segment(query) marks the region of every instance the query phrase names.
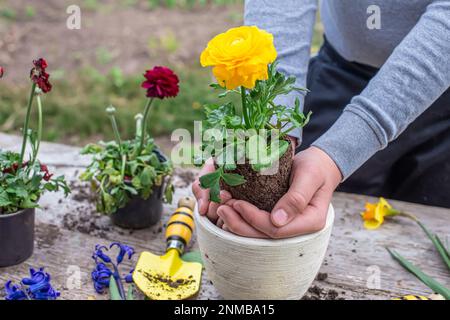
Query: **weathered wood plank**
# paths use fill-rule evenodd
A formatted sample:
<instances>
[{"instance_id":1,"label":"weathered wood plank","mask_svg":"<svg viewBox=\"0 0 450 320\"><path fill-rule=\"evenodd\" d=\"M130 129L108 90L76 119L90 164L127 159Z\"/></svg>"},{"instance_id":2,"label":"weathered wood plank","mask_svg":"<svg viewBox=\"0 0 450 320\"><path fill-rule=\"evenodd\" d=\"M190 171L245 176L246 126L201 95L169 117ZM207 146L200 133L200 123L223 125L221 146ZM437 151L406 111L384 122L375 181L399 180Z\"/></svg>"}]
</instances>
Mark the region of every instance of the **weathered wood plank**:
<instances>
[{"instance_id":1,"label":"weathered wood plank","mask_svg":"<svg viewBox=\"0 0 450 320\"><path fill-rule=\"evenodd\" d=\"M9 279L17 280L27 274L29 267L45 267L52 274L55 287L61 290L63 299L85 299L92 297L98 299L107 298L95 294L90 278L90 273L94 265L90 256L96 243L108 244L112 241L120 241L135 247L137 251L147 250L157 253L164 253L164 239L163 226L175 205L165 206L165 214L160 224L148 229L131 232L112 226L108 218L95 213L95 208L89 201L89 191L77 182L77 176L90 159L78 155L79 148L45 143L42 147L41 160L47 163L59 174L64 173L69 181L74 184L74 192L68 199L62 199L60 194L46 194L41 201L42 209L37 211L37 232L35 253L31 259L19 266L0 269L0 292L4 283ZM315 297L318 290L320 298L370 299L384 299L411 293L427 295L432 292L390 258L385 248L387 246L396 250L441 282L450 287L450 275L430 242L416 224L405 218L399 217L386 223L378 231L368 231L363 228L359 214L366 201L377 201L373 197L336 193L333 200L336 211L336 220L326 258L320 272L325 279L314 281L312 292L306 296ZM450 242L450 210L396 201L391 201L397 208L417 215L428 227ZM191 193L189 184L198 171L187 169L177 169L175 176L176 191L174 204L178 198ZM220 299L219 295L204 274L202 287L197 299ZM18 149L20 139L16 137L0 134L0 148ZM81 287L69 289L75 269L81 272ZM373 273L379 272L380 280L380 288L374 289L370 286ZM191 246L193 250L197 248L195 239ZM124 267L123 272L129 271Z\"/></svg>"}]
</instances>

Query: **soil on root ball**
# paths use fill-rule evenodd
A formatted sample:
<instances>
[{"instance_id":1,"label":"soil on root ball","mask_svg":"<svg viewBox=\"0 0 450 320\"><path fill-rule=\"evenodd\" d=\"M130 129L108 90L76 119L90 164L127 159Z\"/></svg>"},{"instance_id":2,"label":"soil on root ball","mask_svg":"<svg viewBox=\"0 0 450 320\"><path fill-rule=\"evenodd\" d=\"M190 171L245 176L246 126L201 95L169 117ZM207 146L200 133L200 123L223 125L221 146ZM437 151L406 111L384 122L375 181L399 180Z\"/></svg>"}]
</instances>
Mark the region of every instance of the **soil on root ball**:
<instances>
[{"instance_id":1,"label":"soil on root ball","mask_svg":"<svg viewBox=\"0 0 450 320\"><path fill-rule=\"evenodd\" d=\"M247 180L244 184L232 187L227 185L221 181L221 189L230 192L233 198L233 199L244 200L251 203L259 208L259 209L271 212L275 205L282 196L287 193L290 183L290 177L294 153L294 149L290 146L288 149L280 159L279 162L274 164L275 168L278 164L278 170L269 173L272 174L264 174L264 172L258 172L254 171L249 163L242 164L238 164L235 170L224 170L228 173L235 173L242 176Z\"/></svg>"}]
</instances>

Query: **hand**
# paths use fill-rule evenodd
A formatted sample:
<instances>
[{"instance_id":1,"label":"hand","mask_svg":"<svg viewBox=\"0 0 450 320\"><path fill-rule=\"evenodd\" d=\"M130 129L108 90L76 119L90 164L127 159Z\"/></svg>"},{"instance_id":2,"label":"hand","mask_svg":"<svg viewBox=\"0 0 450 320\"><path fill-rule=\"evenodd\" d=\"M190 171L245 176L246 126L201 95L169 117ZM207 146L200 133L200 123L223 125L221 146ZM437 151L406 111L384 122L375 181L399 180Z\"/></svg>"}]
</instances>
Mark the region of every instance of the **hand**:
<instances>
[{"instance_id":1,"label":"hand","mask_svg":"<svg viewBox=\"0 0 450 320\"><path fill-rule=\"evenodd\" d=\"M218 208L221 204L209 201L209 189L203 189L200 185L199 178L197 178L192 185L192 190L194 194L197 199L198 205L198 210L200 215L206 215L214 223L216 223L218 218L217 211ZM212 157L205 162L205 164L200 172L199 177L204 175L215 171L214 163ZM222 204L226 202L232 198L231 194L223 189L220 193L220 197L222 201Z\"/></svg>"},{"instance_id":2,"label":"hand","mask_svg":"<svg viewBox=\"0 0 450 320\"><path fill-rule=\"evenodd\" d=\"M343 178L340 171L332 159L323 151L315 147L311 147L295 156L291 176L291 184L289 190L277 203L271 213L259 209L250 203L240 200L232 200L231 205L226 204L219 207L218 214L225 228L236 234L253 237L257 234L272 238L285 238L319 231L325 226L328 208L333 192Z\"/></svg>"}]
</instances>

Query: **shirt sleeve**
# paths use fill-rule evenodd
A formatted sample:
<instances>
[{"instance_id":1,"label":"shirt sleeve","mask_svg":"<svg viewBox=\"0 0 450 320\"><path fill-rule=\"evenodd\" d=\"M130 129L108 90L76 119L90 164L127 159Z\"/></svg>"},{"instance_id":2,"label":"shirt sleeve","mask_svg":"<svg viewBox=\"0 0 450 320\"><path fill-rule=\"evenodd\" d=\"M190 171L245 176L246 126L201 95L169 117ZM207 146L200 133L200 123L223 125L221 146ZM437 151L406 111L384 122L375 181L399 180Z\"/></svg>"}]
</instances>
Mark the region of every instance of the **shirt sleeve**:
<instances>
[{"instance_id":1,"label":"shirt sleeve","mask_svg":"<svg viewBox=\"0 0 450 320\"><path fill-rule=\"evenodd\" d=\"M450 87L450 1L433 1L420 18L418 22L403 40L395 49L376 75L369 83L359 96L355 96L332 127L312 144L326 152L336 163L345 179L357 169L374 154L387 146L389 142L397 138L402 131L422 113Z\"/></svg>"},{"instance_id":2,"label":"shirt sleeve","mask_svg":"<svg viewBox=\"0 0 450 320\"><path fill-rule=\"evenodd\" d=\"M310 49L313 33L318 1L316 0L302 0L300 5L299 0L245 0L245 10L244 21L246 25L255 25L262 29L266 30L274 35L274 43L278 53L278 70L287 75L292 75L296 77L298 87L305 87L310 54ZM299 97L302 107L304 99L302 94L297 92L292 92L291 94L277 97L276 103L292 107L294 106L295 98ZM289 132L289 135L299 138L301 137L301 131L296 129Z\"/></svg>"}]
</instances>

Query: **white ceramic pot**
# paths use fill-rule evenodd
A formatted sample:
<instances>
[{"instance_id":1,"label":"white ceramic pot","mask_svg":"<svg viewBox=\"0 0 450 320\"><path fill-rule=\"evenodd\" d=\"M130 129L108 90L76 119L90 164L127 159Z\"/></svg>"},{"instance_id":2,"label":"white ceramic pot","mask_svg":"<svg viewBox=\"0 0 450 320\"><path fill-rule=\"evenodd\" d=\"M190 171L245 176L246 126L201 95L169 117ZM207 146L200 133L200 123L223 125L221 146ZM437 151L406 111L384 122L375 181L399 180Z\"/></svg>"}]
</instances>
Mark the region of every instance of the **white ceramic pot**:
<instances>
[{"instance_id":1,"label":"white ceramic pot","mask_svg":"<svg viewBox=\"0 0 450 320\"><path fill-rule=\"evenodd\" d=\"M226 299L300 299L306 292L315 278L323 261L329 241L334 219L334 209L330 203L325 227L321 231L311 234L285 239L275 240L248 238L235 235L218 228L205 217L195 213L199 246L202 254L206 270L206 275L221 295Z\"/></svg>"}]
</instances>

